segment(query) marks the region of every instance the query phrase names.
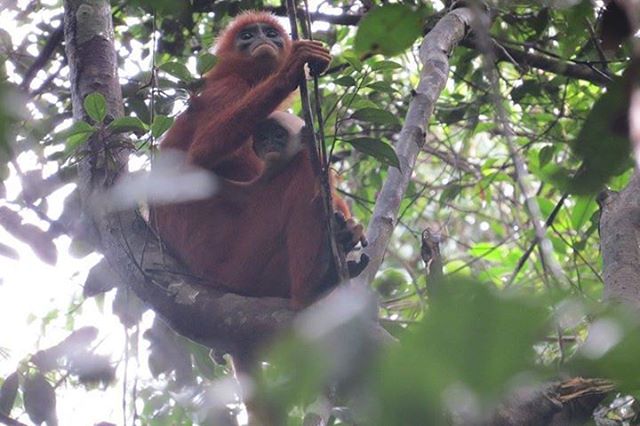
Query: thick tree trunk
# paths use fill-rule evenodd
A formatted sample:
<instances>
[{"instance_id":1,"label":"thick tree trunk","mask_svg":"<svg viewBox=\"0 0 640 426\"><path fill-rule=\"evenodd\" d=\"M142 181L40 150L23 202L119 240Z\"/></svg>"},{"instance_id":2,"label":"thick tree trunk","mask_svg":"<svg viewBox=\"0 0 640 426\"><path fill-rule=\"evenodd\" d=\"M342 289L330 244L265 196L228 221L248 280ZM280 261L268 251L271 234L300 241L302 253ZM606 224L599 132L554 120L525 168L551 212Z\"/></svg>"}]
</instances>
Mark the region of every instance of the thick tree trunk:
<instances>
[{"instance_id":1,"label":"thick tree trunk","mask_svg":"<svg viewBox=\"0 0 640 426\"><path fill-rule=\"evenodd\" d=\"M636 311L640 311L640 174L636 172L625 189L618 193L608 192L602 194L599 201L601 205L600 226L600 244L603 261L603 276L605 287L605 296L608 300L623 302L634 308Z\"/></svg>"}]
</instances>

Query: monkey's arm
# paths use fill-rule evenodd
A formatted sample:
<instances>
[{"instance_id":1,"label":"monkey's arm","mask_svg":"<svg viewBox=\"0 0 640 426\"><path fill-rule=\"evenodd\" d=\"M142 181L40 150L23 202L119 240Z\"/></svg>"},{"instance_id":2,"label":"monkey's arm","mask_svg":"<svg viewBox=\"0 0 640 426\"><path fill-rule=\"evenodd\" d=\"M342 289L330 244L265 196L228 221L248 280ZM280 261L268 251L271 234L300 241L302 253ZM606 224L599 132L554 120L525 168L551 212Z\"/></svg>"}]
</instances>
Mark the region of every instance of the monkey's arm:
<instances>
[{"instance_id":1,"label":"monkey's arm","mask_svg":"<svg viewBox=\"0 0 640 426\"><path fill-rule=\"evenodd\" d=\"M295 43L292 52L279 71L249 90L236 101L225 107L215 106L213 110L218 112L210 117L201 117L188 152L189 159L192 163L211 169L230 156L247 142L254 130L257 123L263 120L281 104L295 89L299 83L305 63L328 64L330 60L329 52L319 43L306 41ZM224 81L219 82L220 89L226 91L225 99L233 96L233 87L242 83L238 78L230 77Z\"/></svg>"}]
</instances>

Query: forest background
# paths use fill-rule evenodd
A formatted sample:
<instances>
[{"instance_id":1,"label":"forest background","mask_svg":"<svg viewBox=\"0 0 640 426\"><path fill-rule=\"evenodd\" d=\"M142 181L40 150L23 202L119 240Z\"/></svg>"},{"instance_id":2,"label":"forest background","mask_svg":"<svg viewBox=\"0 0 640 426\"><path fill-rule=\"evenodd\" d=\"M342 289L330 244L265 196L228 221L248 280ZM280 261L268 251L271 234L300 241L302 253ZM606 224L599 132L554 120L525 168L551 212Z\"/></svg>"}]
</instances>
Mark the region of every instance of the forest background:
<instances>
[{"instance_id":1,"label":"forest background","mask_svg":"<svg viewBox=\"0 0 640 426\"><path fill-rule=\"evenodd\" d=\"M372 264L338 299L297 316L281 300L262 303L203 291L192 305L180 304L172 286L190 287L165 270L148 265L157 245L132 214L142 199L184 188L167 176L145 175L160 139L217 60L210 49L219 30L243 9L267 9L287 21L285 4L264 1L155 1L5 0L0 3L0 270L0 424L99 424L229 424L246 419L240 391L224 353L260 330L270 335L292 328L295 332L269 352L270 367L251 383L254 394L288 413L291 425L316 416L327 424L550 424L585 423L634 424L638 415L640 340L637 310L640 306L639 183L631 153L640 145L640 1L424 2L328 1L309 5L312 37L327 43L335 60L317 83L325 143L330 149L340 194L348 201L355 217L367 226ZM378 298L378 324L372 325L362 288L373 288ZM89 194L106 186L107 213L96 214ZM76 72L80 63L107 64L89 76ZM112 163L127 168L133 176L126 186L111 187L123 174ZM86 31L73 40L66 20ZM401 343L380 343L389 332ZM292 112L302 116L300 100L294 102ZM240 322L236 312L251 312ZM89 19L75 20L89 10Z\"/></svg>"}]
</instances>

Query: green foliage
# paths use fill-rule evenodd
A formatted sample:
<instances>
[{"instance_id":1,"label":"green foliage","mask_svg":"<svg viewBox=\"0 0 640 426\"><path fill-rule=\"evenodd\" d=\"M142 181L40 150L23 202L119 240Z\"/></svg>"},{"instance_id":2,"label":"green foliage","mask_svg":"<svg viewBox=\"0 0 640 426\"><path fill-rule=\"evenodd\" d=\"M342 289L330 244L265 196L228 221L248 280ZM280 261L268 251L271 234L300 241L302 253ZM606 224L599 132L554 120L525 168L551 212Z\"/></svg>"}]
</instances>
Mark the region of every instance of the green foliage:
<instances>
[{"instance_id":1,"label":"green foliage","mask_svg":"<svg viewBox=\"0 0 640 426\"><path fill-rule=\"evenodd\" d=\"M184 64L177 62L168 62L160 65L159 69L185 82L189 82L193 80L193 77L190 72Z\"/></svg>"},{"instance_id":2,"label":"green foliage","mask_svg":"<svg viewBox=\"0 0 640 426\"><path fill-rule=\"evenodd\" d=\"M201 75L203 75L211 69L213 68L217 61L217 57L209 53L206 53L198 57L197 68L197 72Z\"/></svg>"},{"instance_id":3,"label":"green foliage","mask_svg":"<svg viewBox=\"0 0 640 426\"><path fill-rule=\"evenodd\" d=\"M369 52L381 53L387 56L393 56L401 53L410 47L421 34L423 14L421 10L414 10L411 6L400 4L391 4L376 8L369 12L359 25L354 44L355 49L360 53Z\"/></svg>"},{"instance_id":4,"label":"green foliage","mask_svg":"<svg viewBox=\"0 0 640 426\"><path fill-rule=\"evenodd\" d=\"M378 139L362 137L364 138L359 138L347 140L344 141L352 146L360 152L370 155L382 163L393 167L400 168L399 161L392 147Z\"/></svg>"},{"instance_id":5,"label":"green foliage","mask_svg":"<svg viewBox=\"0 0 640 426\"><path fill-rule=\"evenodd\" d=\"M147 127L143 121L136 117L122 117L113 121L108 125L108 129L115 133L121 133L128 132L132 131L138 133L146 133Z\"/></svg>"},{"instance_id":6,"label":"green foliage","mask_svg":"<svg viewBox=\"0 0 640 426\"><path fill-rule=\"evenodd\" d=\"M572 148L575 153L582 161L581 167L569 182L569 190L578 194L592 193L601 189L604 184L614 175L622 173L629 164L630 143L628 136L628 126L629 84L628 80L619 79L609 85L607 92L593 105L577 138L572 144Z\"/></svg>"},{"instance_id":7,"label":"green foliage","mask_svg":"<svg viewBox=\"0 0 640 426\"><path fill-rule=\"evenodd\" d=\"M154 137L158 138L164 134L171 126L173 123L173 118L161 115L157 115L154 120L151 126L151 132Z\"/></svg>"},{"instance_id":8,"label":"green foliage","mask_svg":"<svg viewBox=\"0 0 640 426\"><path fill-rule=\"evenodd\" d=\"M352 114L352 118L355 119L365 121L374 124L384 125L395 126L399 125L400 123L397 117L388 111L380 109L374 108L364 108L356 111Z\"/></svg>"},{"instance_id":9,"label":"green foliage","mask_svg":"<svg viewBox=\"0 0 640 426\"><path fill-rule=\"evenodd\" d=\"M93 133L95 133L96 129L88 123L83 121L76 122L68 129L56 135L56 139L65 140L66 144L65 152L71 154L90 138Z\"/></svg>"},{"instance_id":10,"label":"green foliage","mask_svg":"<svg viewBox=\"0 0 640 426\"><path fill-rule=\"evenodd\" d=\"M619 389L626 392L637 392L640 388L640 366L637 361L640 354L640 324L635 313L622 310L610 306L608 310L602 310L591 326L588 337L585 343L577 352L576 356L568 366L568 370L577 375L584 374L594 377L605 377L615 381Z\"/></svg>"},{"instance_id":11,"label":"green foliage","mask_svg":"<svg viewBox=\"0 0 640 426\"><path fill-rule=\"evenodd\" d=\"M397 217L385 211L383 220L394 226L393 237L373 286L380 296L381 323L402 342L375 359L373 348L362 342L363 330L350 323L349 331L330 342L306 335L287 340L275 350L257 388L273 406L289 413L289 424L301 424L304 407L335 382L341 382L339 402L357 408L341 424L441 424L445 410L463 408L480 418L517 385L569 373L616 379L624 391L637 391L638 324L616 312L593 308L584 300L601 301L603 289L596 192L606 186L622 190L631 176L626 116L633 77L627 59L634 53L626 43L617 51L604 51L598 44L601 12L588 0L566 7L570 2L498 2L492 5L491 34L498 48L499 93L515 136L512 140L531 174L526 180L546 220L552 219L546 234L575 300L584 305L574 324L553 323L561 304L549 302L550 282L538 250L532 224L501 129L480 49L474 48L471 39L449 53L448 81L439 97ZM105 97L95 92L83 99L86 121L70 123L71 102L64 50L59 43L24 87L20 87L60 24L61 2L3 2L20 32L0 30L0 233L12 237L0 243L0 259L24 259L21 245L26 244L46 262L63 256L67 267L66 241L71 241L69 250L83 256L95 250L73 191L61 205L61 196L75 179L74 162L88 153L83 146L96 134L139 148L136 155L145 168L154 143L168 131L218 59L209 52L221 27L242 10L262 8L266 3L252 0L207 2L119 1L111 2L125 110L123 118L109 117ZM336 53L329 72L318 80L326 143L339 178L338 188L358 221L368 225L390 167L400 168L400 132L422 68L414 47L447 10L431 10L443 2L375 4L356 25L330 24L314 34ZM127 407L139 407L139 421L148 424L222 424L203 405L231 369L207 349L167 332L156 348L137 347L130 335L126 354L149 359L136 369L137 401L127 392ZM83 302L82 283L22 280L36 295L43 286L58 286L62 293L43 312L37 304L8 302L31 312L30 319L42 325L42 336L33 335L33 354L55 326L71 327L86 312L108 316L114 310L133 324L144 310L139 304L135 316L127 317L127 292L100 294ZM44 416L24 401L21 385L26 377L39 377L27 354L21 353L0 362L0 410ZM446 293L436 299L426 290L430 279L421 256L420 235L426 227L439 234ZM62 399L80 383L77 375L53 369L42 376ZM591 323L604 330L606 350L582 350ZM324 6L353 13L359 5L340 0ZM355 361L335 352L357 347ZM122 382L104 388L121 398ZM51 395L40 376L35 390ZM579 78L570 72L576 66L592 78ZM605 89L600 76L617 76ZM121 347L114 347L114 359L125 359ZM293 111L300 116L300 103L294 99ZM17 285L8 278L0 290ZM558 332L570 342L559 345Z\"/></svg>"},{"instance_id":12,"label":"green foliage","mask_svg":"<svg viewBox=\"0 0 640 426\"><path fill-rule=\"evenodd\" d=\"M376 369L379 411L374 423L379 425L398 424L409 425L432 424L445 424L445 410L471 410L476 419L489 413L502 395L509 390L510 383L519 375L529 381L534 379L535 366L533 345L547 328L545 308L529 297L511 295L507 297L498 294L492 289L475 282L455 281L447 284L422 322L402 337L402 345L391 349L378 363Z\"/></svg>"},{"instance_id":13,"label":"green foliage","mask_svg":"<svg viewBox=\"0 0 640 426\"><path fill-rule=\"evenodd\" d=\"M90 118L96 123L101 124L105 118L107 113L107 108L106 101L103 95L97 92L95 92L86 96L84 100L84 107L85 111Z\"/></svg>"}]
</instances>

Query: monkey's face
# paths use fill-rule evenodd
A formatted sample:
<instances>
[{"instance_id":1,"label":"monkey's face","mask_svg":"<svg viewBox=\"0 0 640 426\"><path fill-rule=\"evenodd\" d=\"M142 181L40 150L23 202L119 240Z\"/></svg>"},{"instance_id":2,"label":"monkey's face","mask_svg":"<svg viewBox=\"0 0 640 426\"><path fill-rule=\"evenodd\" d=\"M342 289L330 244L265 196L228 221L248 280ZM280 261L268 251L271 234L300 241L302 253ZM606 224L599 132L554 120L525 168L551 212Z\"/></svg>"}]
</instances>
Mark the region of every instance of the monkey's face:
<instances>
[{"instance_id":1,"label":"monkey's face","mask_svg":"<svg viewBox=\"0 0 640 426\"><path fill-rule=\"evenodd\" d=\"M283 34L270 24L257 22L243 27L238 33L235 40L236 50L241 54L264 61L277 60L279 59L285 46L285 40Z\"/></svg>"},{"instance_id":2,"label":"monkey's face","mask_svg":"<svg viewBox=\"0 0 640 426\"><path fill-rule=\"evenodd\" d=\"M265 160L269 157L273 158L286 155L291 136L288 129L286 128L275 119L270 118L258 124L253 136L254 143L253 147L255 152L261 159Z\"/></svg>"},{"instance_id":3,"label":"monkey's face","mask_svg":"<svg viewBox=\"0 0 640 426\"><path fill-rule=\"evenodd\" d=\"M296 116L282 111L275 111L266 119L258 124L255 129L253 135L253 148L257 156L267 163L285 163L292 158L303 149L302 136L302 132L305 124L303 120Z\"/></svg>"}]
</instances>

